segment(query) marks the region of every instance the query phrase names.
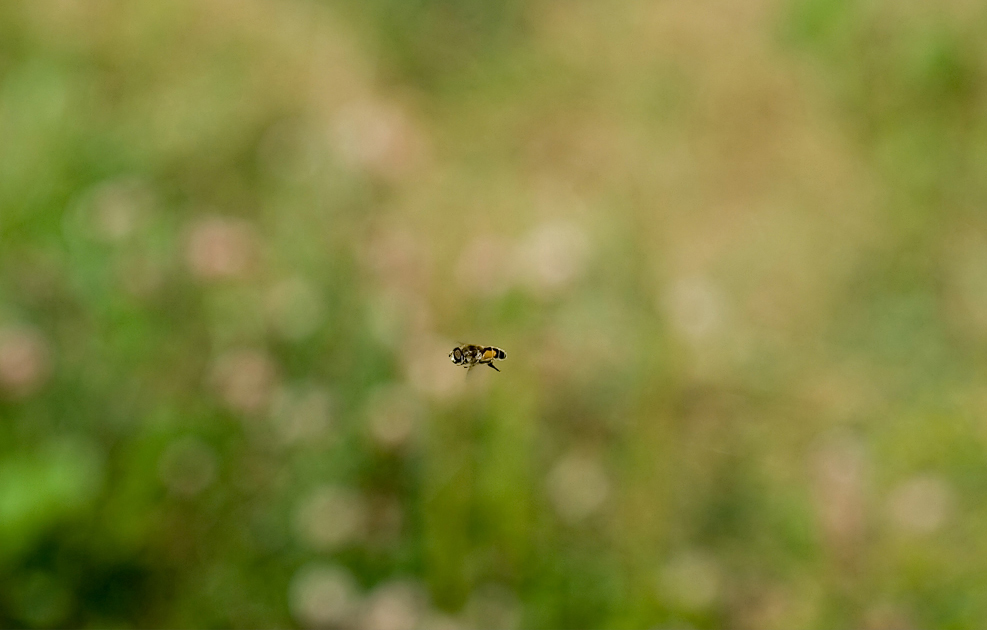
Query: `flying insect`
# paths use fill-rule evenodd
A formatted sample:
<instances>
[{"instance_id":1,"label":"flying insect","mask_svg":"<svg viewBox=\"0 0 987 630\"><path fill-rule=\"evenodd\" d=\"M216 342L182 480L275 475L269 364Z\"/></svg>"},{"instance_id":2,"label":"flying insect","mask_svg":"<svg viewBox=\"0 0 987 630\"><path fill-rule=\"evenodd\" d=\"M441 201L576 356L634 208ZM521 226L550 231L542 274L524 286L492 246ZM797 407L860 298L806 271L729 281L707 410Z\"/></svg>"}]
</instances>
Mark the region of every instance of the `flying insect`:
<instances>
[{"instance_id":1,"label":"flying insect","mask_svg":"<svg viewBox=\"0 0 987 630\"><path fill-rule=\"evenodd\" d=\"M499 348L491 346L482 346L471 344L461 344L452 350L448 355L454 364L464 367L469 371L474 367L478 365L486 365L499 372L500 371L492 362L506 359L506 352Z\"/></svg>"}]
</instances>

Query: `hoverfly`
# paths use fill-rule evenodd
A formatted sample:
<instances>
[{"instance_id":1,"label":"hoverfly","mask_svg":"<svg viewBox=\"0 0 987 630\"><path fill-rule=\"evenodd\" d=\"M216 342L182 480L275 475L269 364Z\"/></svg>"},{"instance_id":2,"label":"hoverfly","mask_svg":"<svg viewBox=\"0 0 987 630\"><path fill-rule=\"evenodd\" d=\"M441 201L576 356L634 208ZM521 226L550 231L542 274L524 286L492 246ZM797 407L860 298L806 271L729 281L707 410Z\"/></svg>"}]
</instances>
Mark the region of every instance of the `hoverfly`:
<instances>
[{"instance_id":1,"label":"hoverfly","mask_svg":"<svg viewBox=\"0 0 987 630\"><path fill-rule=\"evenodd\" d=\"M462 344L450 351L449 356L454 364L467 368L468 371L477 365L486 365L499 372L500 371L497 367L493 365L493 361L497 361L506 359L506 355L505 351L499 348L491 346L482 346L470 344Z\"/></svg>"}]
</instances>

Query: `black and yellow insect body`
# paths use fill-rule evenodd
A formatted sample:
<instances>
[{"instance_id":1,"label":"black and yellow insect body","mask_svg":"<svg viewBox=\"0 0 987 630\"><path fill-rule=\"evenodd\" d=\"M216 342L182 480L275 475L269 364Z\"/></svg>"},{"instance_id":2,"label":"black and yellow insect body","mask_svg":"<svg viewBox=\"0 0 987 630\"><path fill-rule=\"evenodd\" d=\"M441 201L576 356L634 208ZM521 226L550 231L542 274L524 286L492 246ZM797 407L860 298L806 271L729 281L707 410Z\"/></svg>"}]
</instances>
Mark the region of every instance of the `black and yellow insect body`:
<instances>
[{"instance_id":1,"label":"black and yellow insect body","mask_svg":"<svg viewBox=\"0 0 987 630\"><path fill-rule=\"evenodd\" d=\"M502 349L491 346L482 346L470 344L463 344L450 351L449 356L453 363L471 370L475 365L486 365L499 372L500 371L497 367L493 365L493 361L497 361L506 359L506 353Z\"/></svg>"}]
</instances>

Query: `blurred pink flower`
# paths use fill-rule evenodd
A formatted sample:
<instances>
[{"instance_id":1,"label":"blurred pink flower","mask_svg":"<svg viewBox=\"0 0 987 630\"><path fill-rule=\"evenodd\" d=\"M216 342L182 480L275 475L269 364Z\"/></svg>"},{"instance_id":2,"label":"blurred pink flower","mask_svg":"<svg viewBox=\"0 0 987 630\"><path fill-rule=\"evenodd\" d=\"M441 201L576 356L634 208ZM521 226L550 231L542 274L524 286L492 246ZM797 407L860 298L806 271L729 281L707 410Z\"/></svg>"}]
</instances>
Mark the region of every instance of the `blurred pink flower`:
<instances>
[{"instance_id":1,"label":"blurred pink flower","mask_svg":"<svg viewBox=\"0 0 987 630\"><path fill-rule=\"evenodd\" d=\"M368 99L351 103L337 111L332 127L332 141L342 160L351 168L364 170L370 174L388 180L397 180L408 174L421 162L424 155L424 143L421 131L414 125L406 112L396 104L378 100Z\"/></svg>"},{"instance_id":2,"label":"blurred pink flower","mask_svg":"<svg viewBox=\"0 0 987 630\"><path fill-rule=\"evenodd\" d=\"M857 541L862 534L865 523L865 488L869 459L861 444L848 436L825 441L818 446L814 457L815 471L815 499L823 530L830 540L840 548Z\"/></svg>"},{"instance_id":3,"label":"blurred pink flower","mask_svg":"<svg viewBox=\"0 0 987 630\"><path fill-rule=\"evenodd\" d=\"M429 265L428 252L419 235L412 231L397 225L384 225L373 234L368 243L364 255L365 263L380 283L389 289L412 293L419 291L427 285L429 280Z\"/></svg>"},{"instance_id":4,"label":"blurred pink flower","mask_svg":"<svg viewBox=\"0 0 987 630\"><path fill-rule=\"evenodd\" d=\"M21 327L0 328L0 389L15 399L27 396L37 391L44 385L50 373L50 351L46 339L38 332L33 329Z\"/></svg>"},{"instance_id":5,"label":"blurred pink flower","mask_svg":"<svg viewBox=\"0 0 987 630\"><path fill-rule=\"evenodd\" d=\"M192 274L202 280L216 280L240 277L246 274L256 255L256 239L251 225L244 220L218 216L208 216L197 220L189 227L186 246L186 260Z\"/></svg>"},{"instance_id":6,"label":"blurred pink flower","mask_svg":"<svg viewBox=\"0 0 987 630\"><path fill-rule=\"evenodd\" d=\"M610 482L602 465L596 458L578 453L570 453L558 461L549 474L546 482L549 498L561 518L570 524L574 524L592 515L603 506L610 494Z\"/></svg>"}]
</instances>

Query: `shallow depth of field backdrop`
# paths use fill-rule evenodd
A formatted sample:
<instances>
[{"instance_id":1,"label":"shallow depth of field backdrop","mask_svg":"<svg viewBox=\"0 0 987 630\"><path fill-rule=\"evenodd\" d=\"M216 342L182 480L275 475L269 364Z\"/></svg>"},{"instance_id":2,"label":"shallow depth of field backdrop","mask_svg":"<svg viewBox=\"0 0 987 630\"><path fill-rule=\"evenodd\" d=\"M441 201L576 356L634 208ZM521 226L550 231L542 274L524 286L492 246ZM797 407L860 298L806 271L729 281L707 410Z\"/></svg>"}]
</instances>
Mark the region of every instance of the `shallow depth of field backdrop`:
<instances>
[{"instance_id":1,"label":"shallow depth of field backdrop","mask_svg":"<svg viewBox=\"0 0 987 630\"><path fill-rule=\"evenodd\" d=\"M987 9L978 1L722 0L704 1L412 0L3 0L0 4L0 627L314 627L392 630L479 628L982 628L987 617ZM509 354L500 374L482 367L468 376L446 357L457 341L500 345Z\"/></svg>"}]
</instances>

